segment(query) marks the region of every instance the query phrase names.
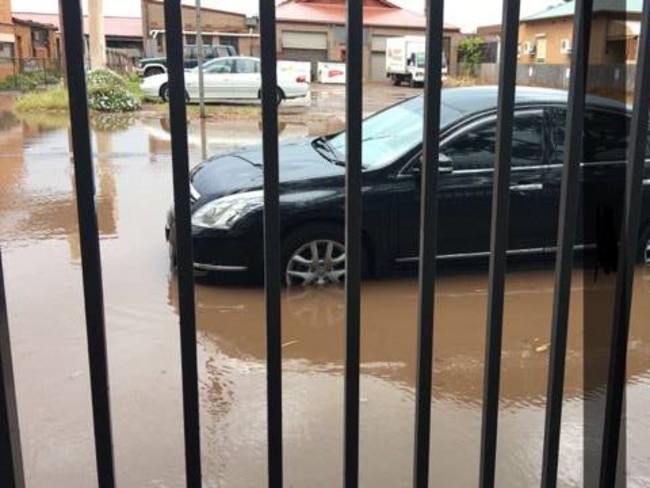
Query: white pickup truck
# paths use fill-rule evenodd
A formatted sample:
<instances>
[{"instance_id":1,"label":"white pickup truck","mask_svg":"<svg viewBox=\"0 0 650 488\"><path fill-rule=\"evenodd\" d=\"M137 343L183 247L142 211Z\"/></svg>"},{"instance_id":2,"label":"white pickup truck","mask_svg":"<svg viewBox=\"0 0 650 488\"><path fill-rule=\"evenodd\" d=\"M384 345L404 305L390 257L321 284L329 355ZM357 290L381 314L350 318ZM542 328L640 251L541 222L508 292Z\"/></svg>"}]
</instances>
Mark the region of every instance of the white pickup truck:
<instances>
[{"instance_id":1,"label":"white pickup truck","mask_svg":"<svg viewBox=\"0 0 650 488\"><path fill-rule=\"evenodd\" d=\"M405 82L412 87L423 85L425 76L425 53L426 49L424 36L403 36L405 37L386 38L386 77L390 78L393 85L399 85ZM444 81L448 71L446 54L443 51L442 66L442 71L441 75Z\"/></svg>"}]
</instances>

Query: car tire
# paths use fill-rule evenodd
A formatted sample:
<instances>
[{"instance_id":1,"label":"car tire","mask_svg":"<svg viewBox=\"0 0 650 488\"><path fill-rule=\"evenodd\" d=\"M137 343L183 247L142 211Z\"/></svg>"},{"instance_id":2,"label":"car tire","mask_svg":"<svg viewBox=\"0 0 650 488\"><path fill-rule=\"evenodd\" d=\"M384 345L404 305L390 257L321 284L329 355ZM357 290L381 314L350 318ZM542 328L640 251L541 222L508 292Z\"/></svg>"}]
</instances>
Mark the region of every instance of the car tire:
<instances>
[{"instance_id":1,"label":"car tire","mask_svg":"<svg viewBox=\"0 0 650 488\"><path fill-rule=\"evenodd\" d=\"M278 106L281 104L285 97L284 93L280 87L277 87L276 92L276 105Z\"/></svg>"},{"instance_id":2,"label":"car tire","mask_svg":"<svg viewBox=\"0 0 650 488\"><path fill-rule=\"evenodd\" d=\"M342 284L345 280L346 263L345 259L344 230L342 226L326 224L304 227L292 232L282 243L282 263L283 281L287 287L321 286ZM368 271L367 253L362 251L362 269L364 276Z\"/></svg>"},{"instance_id":3,"label":"car tire","mask_svg":"<svg viewBox=\"0 0 650 488\"><path fill-rule=\"evenodd\" d=\"M161 86L160 90L159 95L162 101L166 103L169 102L169 88L167 83L166 83ZM189 94L186 89L185 94L185 102L188 103L190 102L190 98Z\"/></svg>"},{"instance_id":4,"label":"car tire","mask_svg":"<svg viewBox=\"0 0 650 488\"><path fill-rule=\"evenodd\" d=\"M647 223L643 229L640 234L639 243L637 253L637 263L640 264L650 265L650 223Z\"/></svg>"},{"instance_id":5,"label":"car tire","mask_svg":"<svg viewBox=\"0 0 650 488\"><path fill-rule=\"evenodd\" d=\"M155 75L162 74L165 72L162 68L158 67L153 67L146 70L145 69L144 76L147 77L153 76Z\"/></svg>"},{"instance_id":6,"label":"car tire","mask_svg":"<svg viewBox=\"0 0 650 488\"><path fill-rule=\"evenodd\" d=\"M401 80L396 76L391 76L391 81L393 86L398 86L401 84Z\"/></svg>"},{"instance_id":7,"label":"car tire","mask_svg":"<svg viewBox=\"0 0 650 488\"><path fill-rule=\"evenodd\" d=\"M159 95L161 99L165 103L169 101L169 88L167 83L166 83L161 86L159 93Z\"/></svg>"}]
</instances>

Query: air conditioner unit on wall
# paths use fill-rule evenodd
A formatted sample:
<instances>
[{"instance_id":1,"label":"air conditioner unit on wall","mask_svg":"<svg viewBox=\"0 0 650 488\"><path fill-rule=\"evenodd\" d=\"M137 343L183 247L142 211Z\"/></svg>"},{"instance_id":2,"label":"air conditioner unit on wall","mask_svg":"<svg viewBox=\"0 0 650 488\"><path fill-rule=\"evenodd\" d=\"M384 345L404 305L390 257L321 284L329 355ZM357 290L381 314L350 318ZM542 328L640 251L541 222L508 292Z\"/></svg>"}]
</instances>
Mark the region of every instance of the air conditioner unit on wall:
<instances>
[{"instance_id":1,"label":"air conditioner unit on wall","mask_svg":"<svg viewBox=\"0 0 650 488\"><path fill-rule=\"evenodd\" d=\"M572 44L570 39L562 39L561 41L561 45L560 49L562 54L571 54L572 50Z\"/></svg>"},{"instance_id":2,"label":"air conditioner unit on wall","mask_svg":"<svg viewBox=\"0 0 650 488\"><path fill-rule=\"evenodd\" d=\"M524 54L530 55L534 55L536 51L536 47L534 43L529 42L525 42L523 50L524 50Z\"/></svg>"}]
</instances>

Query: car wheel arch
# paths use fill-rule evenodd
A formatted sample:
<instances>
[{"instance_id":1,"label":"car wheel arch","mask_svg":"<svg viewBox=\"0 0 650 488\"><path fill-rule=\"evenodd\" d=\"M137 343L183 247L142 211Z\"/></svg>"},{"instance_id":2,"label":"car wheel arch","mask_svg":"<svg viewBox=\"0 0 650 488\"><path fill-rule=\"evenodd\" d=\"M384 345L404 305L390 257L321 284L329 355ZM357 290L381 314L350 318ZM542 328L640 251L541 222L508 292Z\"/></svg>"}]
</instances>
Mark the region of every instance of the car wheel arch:
<instances>
[{"instance_id":1,"label":"car wheel arch","mask_svg":"<svg viewBox=\"0 0 650 488\"><path fill-rule=\"evenodd\" d=\"M297 234L308 231L306 229L312 229L326 227L336 228L345 230L345 220L335 217L322 217L314 219L302 220L292 222L283 228L281 234L281 240L283 244L292 238ZM366 229L362 229L362 250L368 274L374 276L377 268L376 263L376 250L375 245L371 236Z\"/></svg>"}]
</instances>

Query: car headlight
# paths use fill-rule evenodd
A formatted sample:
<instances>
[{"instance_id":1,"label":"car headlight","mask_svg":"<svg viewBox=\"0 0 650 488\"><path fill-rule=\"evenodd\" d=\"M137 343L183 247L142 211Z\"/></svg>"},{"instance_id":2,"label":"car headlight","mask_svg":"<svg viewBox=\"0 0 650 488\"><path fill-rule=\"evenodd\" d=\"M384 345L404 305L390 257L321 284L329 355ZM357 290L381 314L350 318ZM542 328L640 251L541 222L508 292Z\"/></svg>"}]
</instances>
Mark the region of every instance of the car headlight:
<instances>
[{"instance_id":1,"label":"car headlight","mask_svg":"<svg viewBox=\"0 0 650 488\"><path fill-rule=\"evenodd\" d=\"M255 191L226 196L210 202L199 208L192 216L192 225L204 228L228 230L241 219L252 212L263 207L263 190Z\"/></svg>"}]
</instances>

